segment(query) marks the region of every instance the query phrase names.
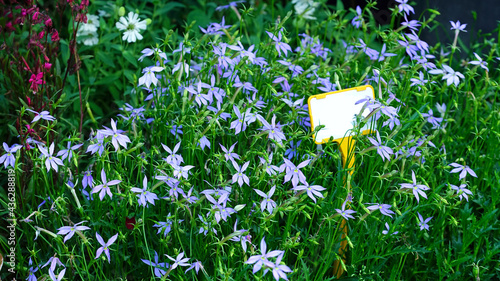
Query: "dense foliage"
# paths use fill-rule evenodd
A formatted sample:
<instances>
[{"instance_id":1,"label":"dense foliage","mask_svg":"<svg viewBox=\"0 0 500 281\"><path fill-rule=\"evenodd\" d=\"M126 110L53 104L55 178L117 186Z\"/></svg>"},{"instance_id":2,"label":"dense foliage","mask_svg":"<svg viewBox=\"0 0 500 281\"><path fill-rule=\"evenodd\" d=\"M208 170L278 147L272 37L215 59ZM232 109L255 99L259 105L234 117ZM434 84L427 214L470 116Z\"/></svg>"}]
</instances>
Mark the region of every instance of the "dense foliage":
<instances>
[{"instance_id":1,"label":"dense foliage","mask_svg":"<svg viewBox=\"0 0 500 281\"><path fill-rule=\"evenodd\" d=\"M418 36L423 30L436 28L439 11L429 10L417 18L407 0L395 1L390 25L378 26L371 15L376 3L346 10L340 1L334 7L320 2L296 0L286 4L236 1L221 6L211 2L141 1L140 5L69 0L52 3L26 1L2 7L2 35L5 41L1 62L3 121L2 185L9 187L0 192L2 222L0 241L4 263L0 278L71 280L152 279L173 280L324 280L337 278L336 269L346 270L341 277L371 280L441 280L500 279L500 249L498 212L500 176L500 124L498 70L500 51L494 37L460 48L460 32L466 32L467 24L451 22L452 45L430 46ZM370 112L368 117L358 117L353 133L355 167L345 168L336 141L316 145L311 128L307 99L312 95L371 84L377 98L358 101ZM358 129L371 120L372 133L364 136ZM345 255L340 254L342 240L347 246ZM11 251L13 234L16 242Z\"/></svg>"}]
</instances>

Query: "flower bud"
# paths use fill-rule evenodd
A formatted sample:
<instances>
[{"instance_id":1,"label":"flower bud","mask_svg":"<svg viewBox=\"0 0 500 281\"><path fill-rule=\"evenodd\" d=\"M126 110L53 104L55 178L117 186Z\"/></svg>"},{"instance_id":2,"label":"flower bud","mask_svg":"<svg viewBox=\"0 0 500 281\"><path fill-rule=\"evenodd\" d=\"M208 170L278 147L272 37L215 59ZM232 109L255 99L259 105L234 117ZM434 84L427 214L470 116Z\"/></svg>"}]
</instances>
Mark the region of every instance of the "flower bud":
<instances>
[{"instance_id":1,"label":"flower bud","mask_svg":"<svg viewBox=\"0 0 500 281\"><path fill-rule=\"evenodd\" d=\"M124 7L122 7L124 6L120 7L118 11L118 15L121 17L125 15L125 11L126 12Z\"/></svg>"},{"instance_id":2,"label":"flower bud","mask_svg":"<svg viewBox=\"0 0 500 281\"><path fill-rule=\"evenodd\" d=\"M59 35L57 31L58 30L53 30L52 33L51 39L54 43L55 42L60 40Z\"/></svg>"},{"instance_id":3,"label":"flower bud","mask_svg":"<svg viewBox=\"0 0 500 281\"><path fill-rule=\"evenodd\" d=\"M146 20L146 24L149 25L152 23L152 20L148 18Z\"/></svg>"},{"instance_id":4,"label":"flower bud","mask_svg":"<svg viewBox=\"0 0 500 281\"><path fill-rule=\"evenodd\" d=\"M45 26L50 27L52 26L52 22L51 18L48 18L45 22Z\"/></svg>"}]
</instances>

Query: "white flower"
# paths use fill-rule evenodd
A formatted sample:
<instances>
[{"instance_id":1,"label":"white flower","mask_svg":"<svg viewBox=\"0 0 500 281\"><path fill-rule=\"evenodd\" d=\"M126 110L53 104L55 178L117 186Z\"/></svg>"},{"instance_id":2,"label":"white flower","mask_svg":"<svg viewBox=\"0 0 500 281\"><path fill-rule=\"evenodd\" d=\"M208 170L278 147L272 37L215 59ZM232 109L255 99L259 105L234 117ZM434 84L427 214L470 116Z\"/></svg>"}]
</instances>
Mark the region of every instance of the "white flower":
<instances>
[{"instance_id":1,"label":"white flower","mask_svg":"<svg viewBox=\"0 0 500 281\"><path fill-rule=\"evenodd\" d=\"M82 43L87 46L92 46L97 44L99 40L97 32L93 31L95 32L81 33L79 30L77 33L77 41L78 43Z\"/></svg>"},{"instance_id":2,"label":"white flower","mask_svg":"<svg viewBox=\"0 0 500 281\"><path fill-rule=\"evenodd\" d=\"M97 30L98 29L100 25L99 21L99 17L95 15L88 15L87 18L87 23L83 23L79 26L76 36L77 34L77 41L78 43L82 43L87 46L97 45L98 41L98 37Z\"/></svg>"},{"instance_id":3,"label":"white flower","mask_svg":"<svg viewBox=\"0 0 500 281\"><path fill-rule=\"evenodd\" d=\"M163 67L153 66L144 68L143 73L145 73L141 78L140 76L139 80L138 86L144 85L148 88L150 88L151 84L154 84L154 86L157 86L158 80L155 75L155 72L159 72L163 70L164 68L165 67Z\"/></svg>"},{"instance_id":4,"label":"white flower","mask_svg":"<svg viewBox=\"0 0 500 281\"><path fill-rule=\"evenodd\" d=\"M127 42L134 42L137 40L142 40L143 36L139 32L146 29L146 20L139 21L139 15L129 11L128 17L120 17L119 22L116 23L116 27L120 30L125 30L124 34L122 38L123 40L127 40Z\"/></svg>"},{"instance_id":5,"label":"white flower","mask_svg":"<svg viewBox=\"0 0 500 281\"><path fill-rule=\"evenodd\" d=\"M443 65L443 69L434 69L427 71L431 74L436 75L442 74L443 75L442 80L447 80L447 84L449 87L452 83L453 84L457 87L460 82L460 78L463 79L465 78L464 75L457 71L455 71L450 67L446 65Z\"/></svg>"},{"instance_id":6,"label":"white flower","mask_svg":"<svg viewBox=\"0 0 500 281\"><path fill-rule=\"evenodd\" d=\"M443 65L443 67L446 72L442 79L445 80L446 78L447 82L447 84L449 87L452 83L456 85L457 87L460 82L459 78L465 79L464 75L459 72L455 71L450 67L446 65Z\"/></svg>"},{"instance_id":7,"label":"white flower","mask_svg":"<svg viewBox=\"0 0 500 281\"><path fill-rule=\"evenodd\" d=\"M92 32L96 32L99 26L100 26L99 17L95 15L87 15L87 23L81 23L81 24L78 30L80 32L87 33Z\"/></svg>"},{"instance_id":8,"label":"white flower","mask_svg":"<svg viewBox=\"0 0 500 281\"><path fill-rule=\"evenodd\" d=\"M296 14L301 16L305 19L314 20L317 18L313 16L316 7L320 4L311 0L292 0L292 4L296 4L294 6Z\"/></svg>"}]
</instances>

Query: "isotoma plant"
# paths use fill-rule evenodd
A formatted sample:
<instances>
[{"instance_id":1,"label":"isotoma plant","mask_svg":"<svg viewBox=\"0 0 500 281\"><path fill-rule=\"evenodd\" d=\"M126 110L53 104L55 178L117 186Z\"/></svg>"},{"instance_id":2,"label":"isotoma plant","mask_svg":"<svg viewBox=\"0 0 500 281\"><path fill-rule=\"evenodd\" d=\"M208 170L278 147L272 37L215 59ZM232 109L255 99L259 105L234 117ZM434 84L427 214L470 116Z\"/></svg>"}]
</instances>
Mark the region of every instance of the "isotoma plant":
<instances>
[{"instance_id":1,"label":"isotoma plant","mask_svg":"<svg viewBox=\"0 0 500 281\"><path fill-rule=\"evenodd\" d=\"M130 86L123 97L115 101L119 110L97 122L90 108L87 134L53 134L64 125L62 116L25 104L18 112L30 112L23 124L33 127L40 137L31 141L4 142L0 162L7 169L15 169L18 184L27 164L32 171L16 191L16 231L25 239L16 249L16 273L28 279L81 279L240 280L335 280L334 261L346 277L370 279L498 279L498 263L498 166L498 85L492 77L498 77L496 44L470 51L470 63L457 63L458 36L467 26L452 22L450 33L455 39L451 47L431 46L418 37L423 28L435 26L436 10L420 20L408 18L415 12L410 2L401 0L392 8L392 26L377 26L369 14L375 3L349 10L311 1L294 1L285 7L277 5L266 6L238 1L218 6L206 4L214 21L199 26L185 25L183 36L168 32L165 40L145 43L148 29L160 28L159 23L145 24L143 15L119 8L92 20L76 30L81 45L94 46L106 44L92 38L103 28L112 28L127 51L134 52L135 75L122 75ZM312 95L368 84L374 86L376 98L357 101L369 110L373 133L365 136L356 128L356 168L351 172L343 167L337 143L314 144L306 99ZM266 20L261 31L250 26ZM368 120L358 119L355 124L363 125Z\"/></svg>"}]
</instances>

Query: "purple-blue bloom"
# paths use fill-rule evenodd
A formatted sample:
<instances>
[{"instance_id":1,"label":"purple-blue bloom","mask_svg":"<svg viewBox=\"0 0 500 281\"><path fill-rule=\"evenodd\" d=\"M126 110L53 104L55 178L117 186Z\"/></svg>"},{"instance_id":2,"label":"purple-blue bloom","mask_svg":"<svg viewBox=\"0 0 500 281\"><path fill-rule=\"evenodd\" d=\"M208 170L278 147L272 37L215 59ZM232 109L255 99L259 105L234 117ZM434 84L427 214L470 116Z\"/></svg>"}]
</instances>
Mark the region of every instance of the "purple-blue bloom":
<instances>
[{"instance_id":1,"label":"purple-blue bloom","mask_svg":"<svg viewBox=\"0 0 500 281\"><path fill-rule=\"evenodd\" d=\"M276 261L271 268L272 268L272 272L273 276L275 279L277 281L281 278L285 280L288 280L286 273L289 273L294 272L286 265L281 263L284 254L283 252L277 257ZM267 272L267 268L264 272L264 276Z\"/></svg>"},{"instance_id":2,"label":"purple-blue bloom","mask_svg":"<svg viewBox=\"0 0 500 281\"><path fill-rule=\"evenodd\" d=\"M457 187L458 186L452 185L450 183L450 185L452 189L457 191L457 194L459 197L461 201L464 197L468 202L468 195L472 195L472 192L468 189L465 187L468 185L464 184L461 184L461 185Z\"/></svg>"},{"instance_id":3,"label":"purple-blue bloom","mask_svg":"<svg viewBox=\"0 0 500 281\"><path fill-rule=\"evenodd\" d=\"M86 186L93 187L94 184L93 183L92 171L90 170L86 170L88 171L85 171L83 176L82 183L83 188L84 188L88 187Z\"/></svg>"},{"instance_id":4,"label":"purple-blue bloom","mask_svg":"<svg viewBox=\"0 0 500 281\"><path fill-rule=\"evenodd\" d=\"M293 139L291 142L290 140L290 148L285 151L285 156L287 156L289 160L291 160L296 156L298 156L298 154L297 150L301 142L301 140L298 141L294 143Z\"/></svg>"},{"instance_id":5,"label":"purple-blue bloom","mask_svg":"<svg viewBox=\"0 0 500 281\"><path fill-rule=\"evenodd\" d=\"M401 188L411 189L418 202L419 202L419 195L420 195L427 199L426 193L423 191L429 190L430 188L424 185L420 185L416 183L416 177L414 172L412 169L412 178L413 182L412 184L406 183L399 184L401 185Z\"/></svg>"},{"instance_id":6,"label":"purple-blue bloom","mask_svg":"<svg viewBox=\"0 0 500 281\"><path fill-rule=\"evenodd\" d=\"M292 162L285 158L283 158L285 163L283 164L282 169L285 169L286 173L284 180L284 182L287 182L291 180L292 182L293 187L297 187L297 184L300 182L307 185L306 178L300 169L308 165L311 160L307 160L302 162L297 166L295 166Z\"/></svg>"},{"instance_id":7,"label":"purple-blue bloom","mask_svg":"<svg viewBox=\"0 0 500 281\"><path fill-rule=\"evenodd\" d=\"M268 133L269 140L270 139L272 139L281 144L282 140L286 140L285 136L281 130L280 125L275 123L276 117L276 115L273 115L272 121L270 125L266 120L262 118L261 120L263 124L263 128L260 129Z\"/></svg>"},{"instance_id":8,"label":"purple-blue bloom","mask_svg":"<svg viewBox=\"0 0 500 281\"><path fill-rule=\"evenodd\" d=\"M33 123L41 119L47 120L48 121L52 121L56 120L56 118L50 115L51 114L47 111L44 111L40 112L40 113L30 109L26 109L26 110L36 114L35 115L35 116L31 123Z\"/></svg>"},{"instance_id":9,"label":"purple-blue bloom","mask_svg":"<svg viewBox=\"0 0 500 281\"><path fill-rule=\"evenodd\" d=\"M64 238L63 243L64 243L72 237L76 232L77 231L89 230L90 228L86 226L79 226L86 221L82 221L72 226L64 226L59 228L57 234L60 235L66 235Z\"/></svg>"},{"instance_id":10,"label":"purple-blue bloom","mask_svg":"<svg viewBox=\"0 0 500 281\"><path fill-rule=\"evenodd\" d=\"M38 270L38 267L33 268L31 265L32 265L32 260L30 256L28 267L29 266L30 266L29 271L29 275L26 280L29 281L37 281L37 277L33 274Z\"/></svg>"},{"instance_id":11,"label":"purple-blue bloom","mask_svg":"<svg viewBox=\"0 0 500 281\"><path fill-rule=\"evenodd\" d=\"M96 232L96 237L98 241L101 245L101 247L97 249L96 255L95 259L99 258L100 256L103 252L106 254L108 261L109 264L110 262L110 253L109 248L116 240L118 236L118 233L113 236L105 243L102 237Z\"/></svg>"},{"instance_id":12,"label":"purple-blue bloom","mask_svg":"<svg viewBox=\"0 0 500 281\"><path fill-rule=\"evenodd\" d=\"M253 274L254 274L259 271L262 267L264 265L271 268L274 266L274 265L275 264L268 260L268 258L275 257L276 257L283 253L283 251L275 250L270 252L266 252L267 250L267 246L265 241L265 237L263 237L260 244L260 248L261 254L252 256L244 263L247 264L254 264L253 269Z\"/></svg>"},{"instance_id":13,"label":"purple-blue bloom","mask_svg":"<svg viewBox=\"0 0 500 281\"><path fill-rule=\"evenodd\" d=\"M291 48L287 43L281 42L282 38L282 33L281 35L282 30L282 28L279 32L278 30L278 35L277 37L273 34L268 31L266 31L266 32L270 38L274 41L275 46L279 56L281 56L281 52L282 50L286 58L288 51L293 52Z\"/></svg>"},{"instance_id":14,"label":"purple-blue bloom","mask_svg":"<svg viewBox=\"0 0 500 281\"><path fill-rule=\"evenodd\" d=\"M135 192L140 194L137 194L139 205L139 206L143 205L141 206L147 207L148 202L154 205L155 205L154 200L159 200L156 194L149 191L147 191L147 178L145 175L143 182L143 189L138 188L134 187L130 189L132 190L130 191Z\"/></svg>"},{"instance_id":15,"label":"purple-blue bloom","mask_svg":"<svg viewBox=\"0 0 500 281\"><path fill-rule=\"evenodd\" d=\"M105 130L100 130L103 135L108 136L112 136L112 143L115 148L115 150L118 150L119 146L120 145L124 147L126 150L127 146L128 145L126 144L131 142L129 138L121 133L125 132L123 130L119 130L116 128L116 124L114 120L112 118L111 121L111 125L112 129L109 128L105 126L102 126L107 129Z\"/></svg>"},{"instance_id":16,"label":"purple-blue bloom","mask_svg":"<svg viewBox=\"0 0 500 281\"><path fill-rule=\"evenodd\" d=\"M164 67L155 66L151 66L149 67L145 67L142 72L145 74L139 78L137 86L145 85L149 89L151 85L152 84L157 87L158 80L155 73L164 70Z\"/></svg>"},{"instance_id":17,"label":"purple-blue bloom","mask_svg":"<svg viewBox=\"0 0 500 281\"><path fill-rule=\"evenodd\" d=\"M159 263L158 259L159 259L158 253L155 251L154 261L144 260L146 259L141 259L141 261L148 265L153 267L154 269L154 273L156 277L160 278L167 273L165 269L167 269L171 266L167 263Z\"/></svg>"},{"instance_id":18,"label":"purple-blue bloom","mask_svg":"<svg viewBox=\"0 0 500 281\"><path fill-rule=\"evenodd\" d=\"M348 209L346 211L345 207L346 203L348 200L346 200L342 205L341 209L335 209L337 213L341 215L345 220L354 219L355 219L351 214L357 213L356 212L356 211Z\"/></svg>"},{"instance_id":19,"label":"purple-blue bloom","mask_svg":"<svg viewBox=\"0 0 500 281\"><path fill-rule=\"evenodd\" d=\"M171 265L171 270L175 269L178 266L189 266L189 264L187 263L189 260L189 258L183 258L184 256L184 252L180 252L175 259L165 254L166 257L175 262Z\"/></svg>"},{"instance_id":20,"label":"purple-blue bloom","mask_svg":"<svg viewBox=\"0 0 500 281\"><path fill-rule=\"evenodd\" d=\"M419 78L412 78L409 80L413 83L410 84L410 88L412 86L418 86L419 91L422 88L419 86L423 86L428 83L428 80L424 79L424 75L422 71L420 71L419 74Z\"/></svg>"},{"instance_id":21,"label":"purple-blue bloom","mask_svg":"<svg viewBox=\"0 0 500 281\"><path fill-rule=\"evenodd\" d=\"M241 167L235 162L233 161L232 163L234 168L236 169L236 173L233 175L232 179L232 183L238 182L239 185L242 186L244 181L247 185L249 185L249 180L248 176L245 175L244 172L247 168L250 162L249 161L243 164L243 166Z\"/></svg>"},{"instance_id":22,"label":"purple-blue bloom","mask_svg":"<svg viewBox=\"0 0 500 281\"><path fill-rule=\"evenodd\" d=\"M380 51L379 56L378 61L382 61L387 57L397 56L395 55L397 54L391 53L386 53L386 45L384 42L381 52Z\"/></svg>"},{"instance_id":23,"label":"purple-blue bloom","mask_svg":"<svg viewBox=\"0 0 500 281\"><path fill-rule=\"evenodd\" d=\"M373 205L366 208L372 211L379 210L384 215L388 216L392 218L392 215L390 214L394 214L394 212L390 210L391 206L392 205L386 204L368 203L365 204L369 204Z\"/></svg>"},{"instance_id":24,"label":"purple-blue bloom","mask_svg":"<svg viewBox=\"0 0 500 281\"><path fill-rule=\"evenodd\" d=\"M39 149L42 154L46 159L45 164L47 169L47 173L49 171L51 167L57 172L58 170L58 165L60 166L64 166L62 160L58 158L53 156L54 152L54 143L52 143L49 148L49 152L45 147L39 145Z\"/></svg>"},{"instance_id":25,"label":"purple-blue bloom","mask_svg":"<svg viewBox=\"0 0 500 281\"><path fill-rule=\"evenodd\" d=\"M94 139L97 139L97 142L93 144L89 145L86 152L91 152L92 155L98 152L100 157L104 151L106 144L103 139L105 137L98 131L97 137Z\"/></svg>"},{"instance_id":26,"label":"purple-blue bloom","mask_svg":"<svg viewBox=\"0 0 500 281\"><path fill-rule=\"evenodd\" d=\"M215 233L213 234L217 235L217 231L216 230L212 225L211 221L209 220L205 220L203 216L199 215L198 216L201 221L202 221L203 225L199 230L199 234L204 233L205 237L209 231ZM210 213L207 213L207 217L208 217Z\"/></svg>"},{"instance_id":27,"label":"purple-blue bloom","mask_svg":"<svg viewBox=\"0 0 500 281\"><path fill-rule=\"evenodd\" d=\"M158 54L157 55L165 60L164 62L167 62L168 60L166 55L164 52L157 48L149 49L151 48L145 48L145 49L140 52L143 54L143 55L139 57L138 61L142 61L145 57L148 57L154 54Z\"/></svg>"},{"instance_id":28,"label":"purple-blue bloom","mask_svg":"<svg viewBox=\"0 0 500 281\"><path fill-rule=\"evenodd\" d=\"M165 238L167 235L171 230L172 225L172 221L169 219L168 218L166 222L158 222L158 223L153 225L153 227L157 227L158 229L157 235L163 232ZM167 216L167 218L171 216L170 212Z\"/></svg>"},{"instance_id":29,"label":"purple-blue bloom","mask_svg":"<svg viewBox=\"0 0 500 281\"><path fill-rule=\"evenodd\" d=\"M280 170L280 168L276 166L271 164L272 162L273 157L273 153L271 152L268 157L268 159L263 158L259 156L260 162L265 168L267 174L271 176L277 174Z\"/></svg>"},{"instance_id":30,"label":"purple-blue bloom","mask_svg":"<svg viewBox=\"0 0 500 281\"><path fill-rule=\"evenodd\" d=\"M190 170L195 167L191 165L182 166L171 163L170 165L174 168L174 172L173 175L179 179L182 177L186 179L188 179L189 174L189 170Z\"/></svg>"},{"instance_id":31,"label":"purple-blue bloom","mask_svg":"<svg viewBox=\"0 0 500 281\"><path fill-rule=\"evenodd\" d=\"M179 187L179 182L178 182L172 186L169 191L169 195L173 201L174 196L177 201L180 193L185 199L186 195L183 189Z\"/></svg>"},{"instance_id":32,"label":"purple-blue bloom","mask_svg":"<svg viewBox=\"0 0 500 281\"><path fill-rule=\"evenodd\" d=\"M389 234L390 230L389 224L386 222L385 224L386 230L384 230L381 232L385 235ZM400 232L396 231L392 233L390 234L393 235L394 235L399 233Z\"/></svg>"},{"instance_id":33,"label":"purple-blue bloom","mask_svg":"<svg viewBox=\"0 0 500 281\"><path fill-rule=\"evenodd\" d=\"M102 169L101 174L101 176L102 184L98 185L93 188L91 193L93 194L99 192L99 197L101 201L102 201L106 194L107 193L108 194L110 198L112 198L112 194L109 187L110 186L119 184L122 180L112 180L108 182L106 176L104 169Z\"/></svg>"},{"instance_id":34,"label":"purple-blue bloom","mask_svg":"<svg viewBox=\"0 0 500 281\"><path fill-rule=\"evenodd\" d=\"M362 25L363 21L362 15L362 11L359 5L356 8L356 16L352 19L351 24L358 29Z\"/></svg>"},{"instance_id":35,"label":"purple-blue bloom","mask_svg":"<svg viewBox=\"0 0 500 281\"><path fill-rule=\"evenodd\" d=\"M324 197L321 193L321 191L323 191L327 189L323 187L318 185L309 185L306 181L305 185L300 185L293 188L292 189L292 190L297 191L305 190L308 196L316 203L316 199L315 196L322 198L324 198Z\"/></svg>"},{"instance_id":36,"label":"purple-blue bloom","mask_svg":"<svg viewBox=\"0 0 500 281\"><path fill-rule=\"evenodd\" d=\"M180 142L176 144L173 150L172 150L167 146L162 143L162 147L169 153L169 157L168 155L167 158L163 158L167 163L172 165L173 164L179 165L184 162L182 156L178 154L176 154L180 147L181 143L182 142Z\"/></svg>"},{"instance_id":37,"label":"purple-blue bloom","mask_svg":"<svg viewBox=\"0 0 500 281\"><path fill-rule=\"evenodd\" d=\"M243 3L246 1L241 0L239 1L233 1L228 3L228 5L224 5L216 7L215 11L219 11L233 7L236 7L238 3Z\"/></svg>"},{"instance_id":38,"label":"purple-blue bloom","mask_svg":"<svg viewBox=\"0 0 500 281\"><path fill-rule=\"evenodd\" d=\"M273 186L269 192L270 193L266 194L263 192L257 189L254 189L255 192L259 195L263 197L264 199L261 203L260 208L261 206L261 211L264 212L265 208L271 214L272 214L274 207L275 209L277 205L275 201L271 199L275 191L276 187L277 186Z\"/></svg>"},{"instance_id":39,"label":"purple-blue bloom","mask_svg":"<svg viewBox=\"0 0 500 281\"><path fill-rule=\"evenodd\" d=\"M195 261L197 262L192 263L189 268L186 269L185 273L186 273L191 270L194 269L195 269L196 274L198 274L199 270L204 268L201 262L199 261Z\"/></svg>"},{"instance_id":40,"label":"purple-blue bloom","mask_svg":"<svg viewBox=\"0 0 500 281\"><path fill-rule=\"evenodd\" d=\"M377 148L377 152L381 157L383 160L384 162L387 157L387 160L390 160L392 154L394 154L393 150L389 147L387 146L383 146L380 137L378 130L377 133L377 140L374 139L370 137L368 137L369 141Z\"/></svg>"},{"instance_id":41,"label":"purple-blue bloom","mask_svg":"<svg viewBox=\"0 0 500 281\"><path fill-rule=\"evenodd\" d=\"M464 32L468 32L465 29L467 25L468 24L461 24L460 21L458 21L455 23L452 21L450 21L450 24L453 26L449 29L452 30L456 30L456 32L462 31Z\"/></svg>"},{"instance_id":42,"label":"purple-blue bloom","mask_svg":"<svg viewBox=\"0 0 500 281\"><path fill-rule=\"evenodd\" d=\"M470 174L472 176L477 178L477 176L473 170L468 166L461 165L457 163L451 163L450 166L454 167L455 168L451 170L450 173L459 173L460 171L459 179L461 180L466 178L467 174Z\"/></svg>"},{"instance_id":43,"label":"purple-blue bloom","mask_svg":"<svg viewBox=\"0 0 500 281\"><path fill-rule=\"evenodd\" d=\"M230 129L235 129L235 134L239 134L241 131L245 131L246 127L246 124L243 117L240 112L237 106L235 104L233 107L235 113L237 117L237 120L233 121L231 124Z\"/></svg>"},{"instance_id":44,"label":"purple-blue bloom","mask_svg":"<svg viewBox=\"0 0 500 281\"><path fill-rule=\"evenodd\" d=\"M479 65L479 66L487 71L489 71L488 67L487 66L487 62L482 60L482 58L476 53L474 53L475 57L479 60L475 61L470 61L469 63L473 65Z\"/></svg>"},{"instance_id":45,"label":"purple-blue bloom","mask_svg":"<svg viewBox=\"0 0 500 281\"><path fill-rule=\"evenodd\" d=\"M229 149L227 149L221 144L219 144L224 152L224 156L227 162L229 159L231 162L235 162L235 159L240 159L240 156L237 154L233 152L234 148L237 143L236 141Z\"/></svg>"},{"instance_id":46,"label":"purple-blue bloom","mask_svg":"<svg viewBox=\"0 0 500 281\"><path fill-rule=\"evenodd\" d=\"M422 116L425 118L427 118L427 122L431 123L433 125L433 129L438 128L440 127L441 123L443 120L443 118L435 117L434 118L432 109L429 109L428 113L422 113Z\"/></svg>"},{"instance_id":47,"label":"purple-blue bloom","mask_svg":"<svg viewBox=\"0 0 500 281\"><path fill-rule=\"evenodd\" d=\"M247 242L251 244L251 235L249 235L249 234L245 236L242 235L248 231L249 230L243 229L239 229L238 231L237 226L238 220L239 219L236 219L233 230L234 229L233 233L241 233L240 235L232 236L234 237L230 238L231 241L240 242L243 250L245 253L247 250Z\"/></svg>"},{"instance_id":48,"label":"purple-blue bloom","mask_svg":"<svg viewBox=\"0 0 500 281\"><path fill-rule=\"evenodd\" d=\"M412 29L412 33L407 33L405 34L409 40L410 40L415 43L418 49L426 53L430 52L429 51L429 44L419 38L419 37Z\"/></svg>"},{"instance_id":49,"label":"purple-blue bloom","mask_svg":"<svg viewBox=\"0 0 500 281\"><path fill-rule=\"evenodd\" d=\"M61 150L60 150L56 156L63 156L60 158L64 161L67 157L68 158L68 162L70 162L73 154L73 151L83 146L83 144L79 144L72 146L70 141L68 141L67 144L67 149Z\"/></svg>"},{"instance_id":50,"label":"purple-blue bloom","mask_svg":"<svg viewBox=\"0 0 500 281\"><path fill-rule=\"evenodd\" d=\"M174 124L173 123L172 128L170 131L174 136L178 136L179 134L182 135L183 133L182 128L183 130L183 126L181 125L178 126Z\"/></svg>"},{"instance_id":51,"label":"purple-blue bloom","mask_svg":"<svg viewBox=\"0 0 500 281\"><path fill-rule=\"evenodd\" d=\"M412 7L408 4L408 0L396 0L396 2L401 3L398 5L399 11L399 12L403 12L403 10L406 16L406 14L409 15L411 13L415 13L413 7Z\"/></svg>"},{"instance_id":52,"label":"purple-blue bloom","mask_svg":"<svg viewBox=\"0 0 500 281\"><path fill-rule=\"evenodd\" d=\"M4 163L3 164L6 169L9 165L13 168L15 168L15 157L13 154L17 152L22 146L18 144L13 144L10 148L4 141L3 146L3 147L6 153L0 157L0 164Z\"/></svg>"},{"instance_id":53,"label":"purple-blue bloom","mask_svg":"<svg viewBox=\"0 0 500 281\"><path fill-rule=\"evenodd\" d=\"M207 138L206 136L203 136L199 139L198 144L201 148L202 150L206 147L208 146L209 150L211 147L210 142Z\"/></svg>"},{"instance_id":54,"label":"purple-blue bloom","mask_svg":"<svg viewBox=\"0 0 500 281\"><path fill-rule=\"evenodd\" d=\"M423 229L429 230L429 225L427 223L434 217L429 217L424 220L421 214L417 212L419 221L418 220L418 225L420 228L420 230L425 230Z\"/></svg>"},{"instance_id":55,"label":"purple-blue bloom","mask_svg":"<svg viewBox=\"0 0 500 281\"><path fill-rule=\"evenodd\" d=\"M419 26L421 26L419 22L416 20L412 20L408 21L407 16L405 13L404 17L405 19L406 20L401 23L404 26L409 28L409 29L417 31Z\"/></svg>"}]
</instances>

